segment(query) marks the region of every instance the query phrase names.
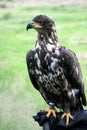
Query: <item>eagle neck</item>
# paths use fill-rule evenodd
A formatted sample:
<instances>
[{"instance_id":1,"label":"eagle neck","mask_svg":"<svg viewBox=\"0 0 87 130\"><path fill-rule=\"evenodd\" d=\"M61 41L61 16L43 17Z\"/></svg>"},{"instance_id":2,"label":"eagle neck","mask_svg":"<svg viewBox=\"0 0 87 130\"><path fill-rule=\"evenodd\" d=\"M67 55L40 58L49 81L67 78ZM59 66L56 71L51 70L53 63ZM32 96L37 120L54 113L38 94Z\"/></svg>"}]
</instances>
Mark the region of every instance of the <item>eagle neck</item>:
<instances>
[{"instance_id":1,"label":"eagle neck","mask_svg":"<svg viewBox=\"0 0 87 130\"><path fill-rule=\"evenodd\" d=\"M52 31L54 30L50 31L47 31L43 33L39 33L38 36L36 44L36 48L39 48L37 47L42 48L43 48L43 47L48 50L51 51L53 50L51 49L59 48L60 47L60 43L59 43L56 31Z\"/></svg>"}]
</instances>

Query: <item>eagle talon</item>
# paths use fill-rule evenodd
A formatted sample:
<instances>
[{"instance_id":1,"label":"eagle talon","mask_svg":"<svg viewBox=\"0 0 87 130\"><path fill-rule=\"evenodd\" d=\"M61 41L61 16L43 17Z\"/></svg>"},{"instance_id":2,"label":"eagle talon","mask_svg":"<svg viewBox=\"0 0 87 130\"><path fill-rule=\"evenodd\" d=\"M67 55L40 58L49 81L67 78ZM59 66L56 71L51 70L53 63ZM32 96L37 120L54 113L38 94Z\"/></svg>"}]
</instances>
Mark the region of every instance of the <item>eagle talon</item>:
<instances>
[{"instance_id":1,"label":"eagle talon","mask_svg":"<svg viewBox=\"0 0 87 130\"><path fill-rule=\"evenodd\" d=\"M56 116L56 110L54 109L49 109L47 110L42 110L43 112L47 112L47 115L46 115L49 119L50 115L53 115L55 118Z\"/></svg>"},{"instance_id":2,"label":"eagle talon","mask_svg":"<svg viewBox=\"0 0 87 130\"><path fill-rule=\"evenodd\" d=\"M69 113L71 112L67 113L63 112L65 113L63 113L61 118L64 119L62 118L66 117L66 125L69 125L69 119L72 119L73 121L73 116Z\"/></svg>"}]
</instances>

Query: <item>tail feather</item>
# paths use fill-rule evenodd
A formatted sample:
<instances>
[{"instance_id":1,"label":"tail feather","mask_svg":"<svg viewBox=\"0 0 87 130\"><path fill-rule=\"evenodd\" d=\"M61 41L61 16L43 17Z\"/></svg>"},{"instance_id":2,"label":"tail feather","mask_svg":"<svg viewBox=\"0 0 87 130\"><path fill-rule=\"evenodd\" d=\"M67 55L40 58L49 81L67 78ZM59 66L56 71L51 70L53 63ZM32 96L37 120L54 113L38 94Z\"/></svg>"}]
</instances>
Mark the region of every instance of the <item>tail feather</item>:
<instances>
[{"instance_id":1,"label":"tail feather","mask_svg":"<svg viewBox=\"0 0 87 130\"><path fill-rule=\"evenodd\" d=\"M86 97L84 93L83 94L78 90L80 89L73 89L75 96L76 101L75 99L75 104L72 108L71 106L71 112L74 112L83 110L83 105L86 106Z\"/></svg>"}]
</instances>

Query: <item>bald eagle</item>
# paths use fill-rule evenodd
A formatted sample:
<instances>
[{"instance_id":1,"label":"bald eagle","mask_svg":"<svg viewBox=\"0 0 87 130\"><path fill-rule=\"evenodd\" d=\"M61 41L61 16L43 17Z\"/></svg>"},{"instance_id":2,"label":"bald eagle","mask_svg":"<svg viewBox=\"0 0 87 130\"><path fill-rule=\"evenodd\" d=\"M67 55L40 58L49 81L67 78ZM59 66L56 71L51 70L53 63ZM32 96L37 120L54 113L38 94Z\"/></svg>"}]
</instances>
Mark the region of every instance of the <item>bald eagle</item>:
<instances>
[{"instance_id":1,"label":"bald eagle","mask_svg":"<svg viewBox=\"0 0 87 130\"><path fill-rule=\"evenodd\" d=\"M29 22L26 28L27 30L32 28L35 29L38 33L38 35L35 48L34 50L30 50L27 54L26 59L29 76L31 81L33 85L40 93L45 100L48 105L49 103L50 109L48 110L43 110L47 112L47 117L49 117L52 113L55 117L56 115L56 111L55 107L56 107L63 110L63 114L61 116L62 120L64 118L66 119L65 122L67 126L69 123L69 119L73 119L73 115L70 113L77 111L77 110L81 110L83 109L83 105L86 106L86 98L84 92L84 85L82 77L82 75L79 63L77 58L74 52L73 52L69 49L63 46L59 43L58 38L56 32L55 24L53 20L48 17L44 15L39 15L35 17L34 18L30 24Z\"/></svg>"}]
</instances>

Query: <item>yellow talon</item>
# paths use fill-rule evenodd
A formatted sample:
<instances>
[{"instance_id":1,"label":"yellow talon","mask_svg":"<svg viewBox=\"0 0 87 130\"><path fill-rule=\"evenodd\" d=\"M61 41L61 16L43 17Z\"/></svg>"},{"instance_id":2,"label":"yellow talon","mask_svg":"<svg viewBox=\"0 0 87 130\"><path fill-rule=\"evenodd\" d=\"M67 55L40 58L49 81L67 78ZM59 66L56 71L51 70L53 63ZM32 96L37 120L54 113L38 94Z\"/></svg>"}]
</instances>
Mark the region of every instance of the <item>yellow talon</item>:
<instances>
[{"instance_id":1,"label":"yellow talon","mask_svg":"<svg viewBox=\"0 0 87 130\"><path fill-rule=\"evenodd\" d=\"M43 112L47 112L47 115L45 116L50 117L50 115L54 115L52 116L56 117L56 110L54 109L50 109L46 110L42 110Z\"/></svg>"},{"instance_id":2,"label":"yellow talon","mask_svg":"<svg viewBox=\"0 0 87 130\"><path fill-rule=\"evenodd\" d=\"M73 121L73 116L69 113L64 113L66 112L63 113L61 118L64 119L62 118L66 117L66 125L69 125L69 119L72 119Z\"/></svg>"}]
</instances>

